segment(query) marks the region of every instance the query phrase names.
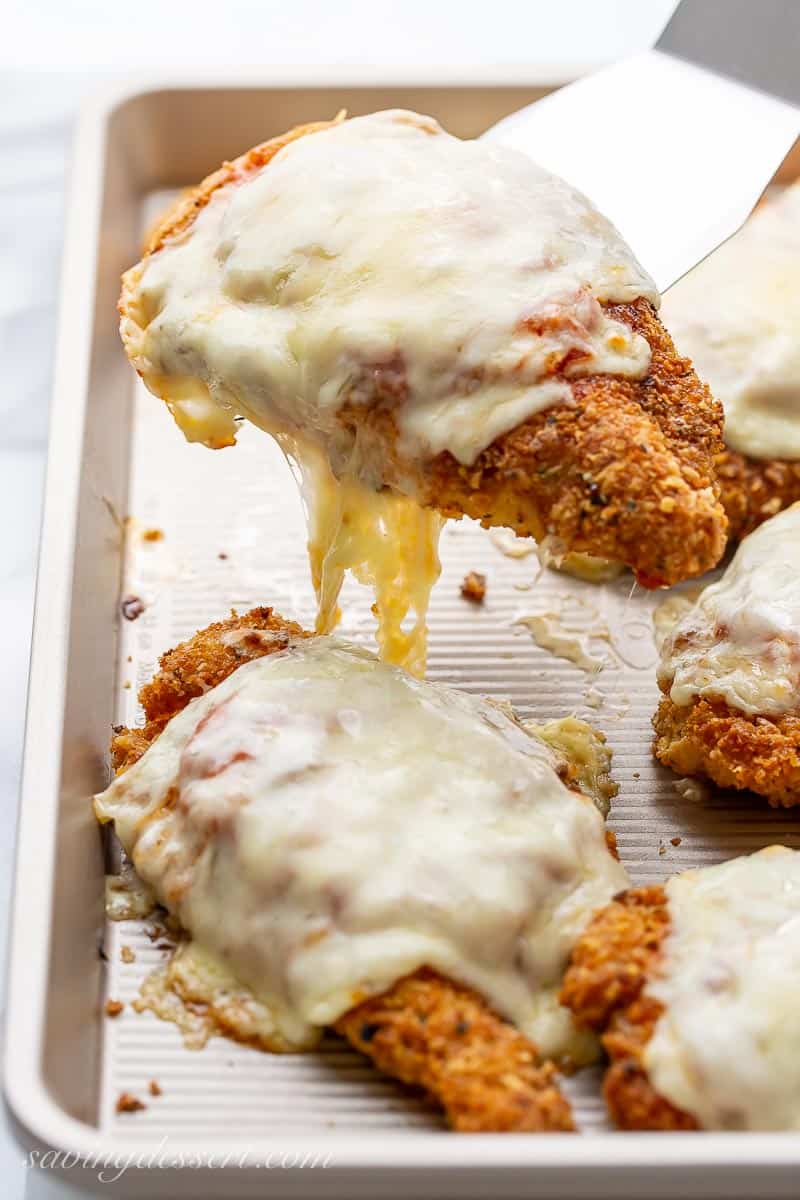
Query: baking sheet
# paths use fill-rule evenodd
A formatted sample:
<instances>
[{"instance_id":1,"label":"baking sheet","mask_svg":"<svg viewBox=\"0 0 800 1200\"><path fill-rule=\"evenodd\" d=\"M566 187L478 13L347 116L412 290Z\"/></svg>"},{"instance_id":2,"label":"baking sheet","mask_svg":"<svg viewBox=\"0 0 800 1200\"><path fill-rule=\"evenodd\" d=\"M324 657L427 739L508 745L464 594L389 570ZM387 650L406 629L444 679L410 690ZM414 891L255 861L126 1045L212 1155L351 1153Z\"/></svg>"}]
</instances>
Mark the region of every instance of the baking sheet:
<instances>
[{"instance_id":1,"label":"baking sheet","mask_svg":"<svg viewBox=\"0 0 800 1200\"><path fill-rule=\"evenodd\" d=\"M129 82L88 106L79 125L68 224L32 660L12 931L4 1085L21 1143L70 1156L55 1165L81 1187L134 1197L247 1195L487 1197L539 1194L553 1197L794 1196L800 1151L792 1135L605 1135L596 1073L585 1072L569 1083L586 1137L451 1136L433 1113L331 1038L317 1055L274 1058L216 1038L201 1052L186 1051L175 1028L127 1009L114 1021L102 1014L107 996L130 1002L144 973L163 958L157 944L131 925L104 925L102 843L88 798L107 782L109 723L135 719L135 690L151 674L158 652L235 605L268 604L306 623L313 615L300 504L286 466L269 440L248 429L239 448L215 454L184 442L162 405L138 389L119 345L115 307L121 271L135 260L143 226L171 189L197 180L227 155L295 124L347 107L352 114L401 105L432 113L459 136L471 136L571 76L570 69L509 80L472 70L458 78L405 70L376 83L368 69L316 70L312 78L289 66L262 78ZM610 817L633 880L642 881L782 840L796 845L791 818L743 798L717 797L699 808L679 796L672 777L651 764L649 718L656 699L648 611L656 599L630 591L630 577L596 588L548 574L535 581L536 559L503 557L489 534L465 522L447 527L442 540L443 575L433 595L430 677L515 701L522 715L546 718L575 711L607 730L621 790ZM555 608L567 625L602 633L591 645L606 662L597 680L539 649L515 618ZM370 597L351 584L342 634L371 639ZM457 590L467 570L483 570L490 586L483 609L469 607ZM120 597L139 591L148 607L131 625L120 618ZM149 1106L132 1116L115 1114L116 1097L127 1089ZM800 174L800 151L781 169L784 180ZM163 529L163 542L142 542L146 527ZM604 694L600 710L586 704L590 689ZM281 1168L280 1180L263 1176L269 1160ZM123 1154L140 1172L112 1167ZM148 1097L149 1080L157 1079L163 1095ZM122 962L122 945L134 949L135 962Z\"/></svg>"},{"instance_id":2,"label":"baking sheet","mask_svg":"<svg viewBox=\"0 0 800 1200\"><path fill-rule=\"evenodd\" d=\"M679 870L746 853L776 841L800 847L796 819L754 799L704 790L701 801L680 794L675 776L652 759L650 719L657 703L652 611L666 594L643 592L626 572L611 583L591 584L541 567L536 553L514 558L500 549L506 540L467 521L446 523L441 540L442 574L431 601L428 678L511 701L522 717L542 721L575 713L604 731L614 751L613 774L621 789L608 818L633 883L655 882ZM134 622L123 621L119 653L116 721L129 725L141 722L135 691L152 676L160 653L211 621L263 603L311 628L316 610L305 550L305 521L295 483L280 450L263 432L243 424L237 447L215 453L186 443L163 405L138 384L136 398L123 594L142 598L146 611ZM144 976L170 953L153 947L146 922L107 926L106 996L126 1003L122 1016L104 1023L101 1125L126 1143L185 1128L213 1138L222 1112L239 1137L252 1139L265 1129L312 1132L338 1128L361 1135L442 1127L438 1117L407 1092L380 1077L363 1058L332 1036L317 1054L276 1057L214 1037L202 1051L186 1050L176 1027L130 1008ZM539 647L519 618L549 612L560 631L579 635L601 669L589 672ZM591 1070L566 1081L579 1127L586 1133L609 1130L599 1092L600 1072ZM373 647L372 592L349 579L343 595L340 635ZM473 605L460 596L460 582L471 569L487 576L484 605ZM122 1091L142 1097L148 1108L134 1115L114 1111ZM167 197L150 197L142 217L146 224ZM146 1083L155 1076L164 1095L151 1101ZM120 961L122 943L135 950L135 964ZM143 533L156 529L164 538L149 541Z\"/></svg>"}]
</instances>

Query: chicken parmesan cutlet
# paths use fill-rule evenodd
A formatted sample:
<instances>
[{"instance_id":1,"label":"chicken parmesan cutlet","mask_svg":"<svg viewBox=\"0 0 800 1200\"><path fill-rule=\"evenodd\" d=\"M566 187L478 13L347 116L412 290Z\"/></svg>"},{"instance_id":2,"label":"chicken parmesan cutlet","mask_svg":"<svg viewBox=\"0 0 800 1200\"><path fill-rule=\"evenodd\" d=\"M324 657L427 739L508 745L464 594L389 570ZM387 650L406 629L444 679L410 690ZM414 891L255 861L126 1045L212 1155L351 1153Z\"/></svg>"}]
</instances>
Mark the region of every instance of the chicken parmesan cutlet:
<instances>
[{"instance_id":1,"label":"chicken parmesan cutlet","mask_svg":"<svg viewBox=\"0 0 800 1200\"><path fill-rule=\"evenodd\" d=\"M603 1090L611 1117L626 1130L690 1130L771 1131L800 1129L800 1020L796 1001L800 987L800 852L774 845L755 854L673 876L665 885L626 890L595 916L575 947L561 997L583 1027L599 1033L610 1061Z\"/></svg>"},{"instance_id":2,"label":"chicken parmesan cutlet","mask_svg":"<svg viewBox=\"0 0 800 1200\"><path fill-rule=\"evenodd\" d=\"M800 577L797 566L800 543L800 504L796 504L757 528L743 541L720 581L705 588L692 608L668 632L661 646L658 680L663 695L653 721L656 734L654 750L658 760L683 775L708 777L720 787L753 790L776 807L791 807L800 803Z\"/></svg>"},{"instance_id":3,"label":"chicken parmesan cutlet","mask_svg":"<svg viewBox=\"0 0 800 1200\"><path fill-rule=\"evenodd\" d=\"M347 568L376 587L381 656L422 673L427 598L438 571L436 544L442 518L467 516L554 544L559 553L586 552L629 565L645 587L665 585L708 570L721 556L727 527L711 462L721 447L721 410L659 322L657 289L612 225L577 191L517 152L489 142L460 140L416 112L393 111L299 127L226 164L178 202L151 234L143 259L125 274L120 302L121 332L127 355L151 392L164 400L187 438L217 448L233 445L241 416L273 435L300 470L309 518L309 549L319 604L318 633L336 626L338 589ZM402 622L413 611L417 619L410 633Z\"/></svg>"},{"instance_id":4,"label":"chicken parmesan cutlet","mask_svg":"<svg viewBox=\"0 0 800 1200\"><path fill-rule=\"evenodd\" d=\"M723 406L725 447L714 460L729 524L729 538L738 541L771 516L800 499L800 237L800 183L766 200L740 231L664 295L661 312L665 324Z\"/></svg>"},{"instance_id":5,"label":"chicken parmesan cutlet","mask_svg":"<svg viewBox=\"0 0 800 1200\"><path fill-rule=\"evenodd\" d=\"M217 1004L220 1027L265 1051L313 1050L326 1026L335 1028L385 1073L426 1090L458 1131L567 1130L573 1127L570 1107L558 1088L556 1067L590 1062L599 1051L595 1037L577 1029L557 997L570 952L595 910L628 884L600 811L607 801L607 780L601 780L597 804L580 790L586 763L571 768L553 748L553 726L533 737L504 706L417 679L352 645L327 637L311 637L265 608L212 625L162 658L160 671L141 693L143 729L116 728L111 749L117 777L94 802L100 822L111 822L139 877L180 924L188 939L176 953L175 987L195 1003Z\"/></svg>"}]
</instances>

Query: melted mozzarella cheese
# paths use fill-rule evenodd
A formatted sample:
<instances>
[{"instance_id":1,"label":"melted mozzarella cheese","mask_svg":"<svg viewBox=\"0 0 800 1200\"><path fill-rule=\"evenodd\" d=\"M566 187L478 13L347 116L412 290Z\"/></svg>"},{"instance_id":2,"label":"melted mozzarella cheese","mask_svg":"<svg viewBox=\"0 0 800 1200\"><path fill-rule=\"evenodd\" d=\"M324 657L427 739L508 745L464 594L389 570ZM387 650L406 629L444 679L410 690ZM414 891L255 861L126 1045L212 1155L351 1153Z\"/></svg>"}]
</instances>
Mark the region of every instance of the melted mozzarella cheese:
<instances>
[{"instance_id":1,"label":"melted mozzarella cheese","mask_svg":"<svg viewBox=\"0 0 800 1200\"><path fill-rule=\"evenodd\" d=\"M800 706L800 578L797 561L800 554L800 504L795 505L760 526L743 541L720 581L705 588L696 604L682 617L662 641L659 681L675 704L685 707L697 696L720 699L744 713L777 716Z\"/></svg>"},{"instance_id":2,"label":"melted mozzarella cheese","mask_svg":"<svg viewBox=\"0 0 800 1200\"><path fill-rule=\"evenodd\" d=\"M570 376L604 372L640 377L650 364L647 341L604 313L600 301L628 302L644 295L657 304L656 290L614 228L578 192L514 150L449 136L432 119L394 110L355 119L287 144L263 170L215 192L189 228L145 261L137 289L145 328L132 331L136 366L159 394L166 380L198 380L198 395L217 409L241 413L267 429L300 429L325 442L336 470L349 455L349 442L335 416L344 404L391 403L402 442L414 453L430 456L446 450L467 465L494 439L539 409L570 397L568 385L552 378L565 361ZM173 394L172 405L179 422L188 403L190 436L206 437L192 402Z\"/></svg>"},{"instance_id":3,"label":"melted mozzarella cheese","mask_svg":"<svg viewBox=\"0 0 800 1200\"><path fill-rule=\"evenodd\" d=\"M296 642L286 650L247 664L173 718L144 756L95 800L98 818L111 821L139 873L212 961L219 961L251 990L259 1006L260 1029L273 1028L276 1044L299 1047L355 1004L426 963L476 988L494 1007L534 1038L543 1051L582 1059L592 1052L593 1040L577 1034L556 996L570 949L594 910L627 884L625 871L607 850L602 817L593 804L560 782L550 749L489 702L416 679L345 643L322 638Z\"/></svg>"},{"instance_id":4,"label":"melted mozzarella cheese","mask_svg":"<svg viewBox=\"0 0 800 1200\"><path fill-rule=\"evenodd\" d=\"M673 877L667 885L670 927L658 976L647 985L647 992L666 1006L644 1053L644 1065L657 1092L695 1117L705 1129L754 1130L799 1130L800 1122L800 853L775 845L756 854Z\"/></svg>"},{"instance_id":5,"label":"melted mozzarella cheese","mask_svg":"<svg viewBox=\"0 0 800 1200\"><path fill-rule=\"evenodd\" d=\"M316 633L331 634L341 618L338 600L346 570L374 590L378 645L382 659L403 667L421 678L425 673L427 649L427 615L430 593L440 573L438 546L443 520L434 510L421 508L412 499L387 489L377 491L367 487L351 470L338 480L317 447L298 448L296 440L281 439L299 478L307 515L309 561L318 604ZM410 625L407 619L412 609L415 617Z\"/></svg>"},{"instance_id":6,"label":"melted mozzarella cheese","mask_svg":"<svg viewBox=\"0 0 800 1200\"><path fill-rule=\"evenodd\" d=\"M342 420L342 409L379 408L392 424L399 458L392 465L393 485L414 496L416 465L446 450L467 465L492 441L544 407L570 399L569 377L602 372L641 378L648 369L651 353L645 339L605 313L601 301L626 302L644 296L657 305L656 290L614 228L579 193L516 152L488 143L454 139L428 117L396 110L355 119L287 144L265 168L217 190L190 226L127 276L135 298L121 324L129 355L149 388L164 399L187 437L217 448L234 443L236 414L290 442L307 475L320 450L336 478L349 477L349 497L325 500L354 514L357 483L362 514L352 524L376 528L370 497L384 484L384 450L356 456L356 420ZM407 540L400 554L430 560L434 525L407 509L401 521L416 531L420 547ZM378 577L373 531L355 548L351 531L349 554ZM403 659L402 638L386 636L383 649L400 661L413 662L420 640ZM331 526L331 513L315 510L311 523ZM325 595L320 606L335 612L335 596ZM342 540L329 548L333 561L343 552ZM399 607L412 607L412 598L400 593ZM379 594L383 625L392 623ZM415 464L406 480L402 463Z\"/></svg>"},{"instance_id":7,"label":"melted mozzarella cheese","mask_svg":"<svg viewBox=\"0 0 800 1200\"><path fill-rule=\"evenodd\" d=\"M680 350L691 357L697 370L725 409L725 438L728 445L746 455L763 458L800 459L800 186L793 186L760 208L743 229L676 285L664 296L662 315Z\"/></svg>"}]
</instances>

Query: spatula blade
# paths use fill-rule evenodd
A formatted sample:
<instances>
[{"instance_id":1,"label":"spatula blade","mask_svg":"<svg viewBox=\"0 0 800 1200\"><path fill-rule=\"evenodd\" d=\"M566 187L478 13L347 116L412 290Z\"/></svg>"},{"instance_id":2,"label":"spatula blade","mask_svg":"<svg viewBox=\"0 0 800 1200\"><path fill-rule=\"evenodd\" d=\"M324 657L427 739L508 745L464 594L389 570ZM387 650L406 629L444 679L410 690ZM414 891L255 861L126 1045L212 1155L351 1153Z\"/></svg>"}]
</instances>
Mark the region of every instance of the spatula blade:
<instances>
[{"instance_id":1,"label":"spatula blade","mask_svg":"<svg viewBox=\"0 0 800 1200\"><path fill-rule=\"evenodd\" d=\"M484 136L521 150L580 189L612 220L663 292L742 225L800 132L800 108L656 49L627 59L589 75L499 122Z\"/></svg>"}]
</instances>

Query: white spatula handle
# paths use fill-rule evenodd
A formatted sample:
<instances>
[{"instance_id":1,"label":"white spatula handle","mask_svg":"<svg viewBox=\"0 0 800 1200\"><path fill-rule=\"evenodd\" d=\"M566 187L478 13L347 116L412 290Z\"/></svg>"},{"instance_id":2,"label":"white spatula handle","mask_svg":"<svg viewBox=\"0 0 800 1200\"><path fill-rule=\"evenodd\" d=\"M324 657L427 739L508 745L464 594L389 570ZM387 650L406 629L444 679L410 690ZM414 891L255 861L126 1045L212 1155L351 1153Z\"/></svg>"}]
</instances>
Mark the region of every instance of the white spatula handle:
<instances>
[{"instance_id":1,"label":"white spatula handle","mask_svg":"<svg viewBox=\"0 0 800 1200\"><path fill-rule=\"evenodd\" d=\"M656 44L658 50L712 70L795 104L800 104L800 4L795 0L682 0Z\"/></svg>"}]
</instances>

